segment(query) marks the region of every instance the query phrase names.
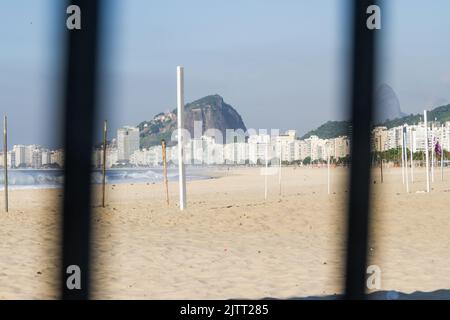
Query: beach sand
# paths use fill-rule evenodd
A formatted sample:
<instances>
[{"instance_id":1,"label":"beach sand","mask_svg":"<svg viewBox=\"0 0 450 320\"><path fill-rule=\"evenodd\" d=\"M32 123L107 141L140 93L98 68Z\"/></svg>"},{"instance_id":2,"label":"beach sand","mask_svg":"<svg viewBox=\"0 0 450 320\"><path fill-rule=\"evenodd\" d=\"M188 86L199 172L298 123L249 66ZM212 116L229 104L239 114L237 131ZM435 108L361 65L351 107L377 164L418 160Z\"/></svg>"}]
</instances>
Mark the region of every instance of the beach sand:
<instances>
[{"instance_id":1,"label":"beach sand","mask_svg":"<svg viewBox=\"0 0 450 320\"><path fill-rule=\"evenodd\" d=\"M332 295L342 293L346 213L348 168L331 168L331 194L327 195L327 170L323 168L283 168L282 196L279 195L278 175L268 177L269 189L267 202L264 198L264 179L258 168L242 168L209 172L215 179L188 181L188 209L182 212L177 208L178 192L177 183L170 183L170 205L166 206L163 184L107 185L107 208L99 208L100 198L94 198L93 232L93 299L195 299L258 298L268 297L285 298ZM449 211L450 171L446 172L446 181L442 182L437 169L432 193L415 193L425 189L424 170L415 170L416 180L409 195L402 184L400 169L385 169L384 184L380 184L379 171L374 169L373 184L370 263L379 266L382 272L381 290L394 290L409 293L419 290L427 292L450 287L450 215ZM58 205L61 198L61 189L43 190L12 190L10 194L10 213L0 213L0 299L52 299L58 297L58 264L59 216ZM100 187L96 186L96 194L100 194Z\"/></svg>"}]
</instances>

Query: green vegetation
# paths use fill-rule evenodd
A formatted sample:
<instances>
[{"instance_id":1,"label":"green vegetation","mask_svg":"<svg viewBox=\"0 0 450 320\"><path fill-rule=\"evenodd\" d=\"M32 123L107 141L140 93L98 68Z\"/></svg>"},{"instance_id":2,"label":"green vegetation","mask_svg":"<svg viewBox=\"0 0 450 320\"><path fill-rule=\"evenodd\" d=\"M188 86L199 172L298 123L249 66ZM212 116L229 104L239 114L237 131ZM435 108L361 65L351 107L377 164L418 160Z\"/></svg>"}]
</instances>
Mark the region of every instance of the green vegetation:
<instances>
[{"instance_id":1,"label":"green vegetation","mask_svg":"<svg viewBox=\"0 0 450 320\"><path fill-rule=\"evenodd\" d=\"M327 160L323 159L317 159L313 161L312 162L311 157L308 156L302 160L287 161L283 161L282 164L283 166L296 165L298 166L303 165L327 164ZM333 157L330 158L330 163L342 166L349 165L350 163L350 157L348 154L346 157L338 158L337 160Z\"/></svg>"},{"instance_id":2,"label":"green vegetation","mask_svg":"<svg viewBox=\"0 0 450 320\"><path fill-rule=\"evenodd\" d=\"M305 139L311 137L309 136L315 135L322 139L326 139L335 138L341 136L349 136L350 121L329 121L314 130L310 131L304 135L301 139Z\"/></svg>"},{"instance_id":3,"label":"green vegetation","mask_svg":"<svg viewBox=\"0 0 450 320\"><path fill-rule=\"evenodd\" d=\"M416 124L421 121L423 121L423 113L417 114L412 114L402 118L387 121L380 125L386 126L388 129L394 127L399 126L405 124L411 125ZM428 120L433 121L435 120L442 123L450 120L450 103L449 105L441 106L434 109L428 112Z\"/></svg>"},{"instance_id":4,"label":"green vegetation","mask_svg":"<svg viewBox=\"0 0 450 320\"><path fill-rule=\"evenodd\" d=\"M338 160L336 162L337 165L342 165L346 166L350 165L351 160L351 156L350 155L346 155L346 156L342 158L338 158Z\"/></svg>"},{"instance_id":5,"label":"green vegetation","mask_svg":"<svg viewBox=\"0 0 450 320\"><path fill-rule=\"evenodd\" d=\"M304 158L303 161L303 165L307 165L311 164L311 157L307 156L309 157Z\"/></svg>"},{"instance_id":6,"label":"green vegetation","mask_svg":"<svg viewBox=\"0 0 450 320\"><path fill-rule=\"evenodd\" d=\"M304 139L310 137L311 135L315 135L322 139L327 139L334 138L345 135L349 136L350 128L351 124L350 121L329 121L316 129L308 132L301 138ZM418 114L412 114L404 117L386 121L382 123L377 124L377 126L384 126L389 129L395 127L400 126L404 124L413 125L417 124L423 120L423 112ZM434 109L428 112L428 120L433 121L435 120L441 123L443 123L450 120L450 103L449 105L441 106Z\"/></svg>"},{"instance_id":7,"label":"green vegetation","mask_svg":"<svg viewBox=\"0 0 450 320\"><path fill-rule=\"evenodd\" d=\"M402 159L401 147L397 147L399 148L390 149L382 152L373 152L372 154L374 158L378 161L380 156L382 157L383 161L388 162L401 163ZM423 151L413 152L413 159L419 161L425 160L425 154ZM445 150L444 151L444 159L449 159L450 153L449 151ZM408 158L410 155L410 149L407 149ZM440 159L441 158L437 155L436 154L436 159Z\"/></svg>"},{"instance_id":8,"label":"green vegetation","mask_svg":"<svg viewBox=\"0 0 450 320\"><path fill-rule=\"evenodd\" d=\"M153 135L149 135L141 136L140 142L142 148L147 148L151 146L161 145L161 140L163 140L164 139L167 143L168 147L169 146L173 145L173 142L171 140L172 135L172 131L166 131L168 132L157 133Z\"/></svg>"}]
</instances>

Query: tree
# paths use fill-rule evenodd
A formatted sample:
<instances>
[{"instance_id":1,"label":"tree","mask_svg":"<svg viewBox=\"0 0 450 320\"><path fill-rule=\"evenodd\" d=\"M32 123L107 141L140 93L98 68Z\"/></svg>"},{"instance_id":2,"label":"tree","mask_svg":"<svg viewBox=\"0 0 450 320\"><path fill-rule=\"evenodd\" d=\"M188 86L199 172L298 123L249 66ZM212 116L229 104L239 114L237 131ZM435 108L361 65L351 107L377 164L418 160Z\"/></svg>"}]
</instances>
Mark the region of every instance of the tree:
<instances>
[{"instance_id":1,"label":"tree","mask_svg":"<svg viewBox=\"0 0 450 320\"><path fill-rule=\"evenodd\" d=\"M303 165L307 165L311 164L311 157L309 156L305 158L304 157L303 164Z\"/></svg>"},{"instance_id":2,"label":"tree","mask_svg":"<svg viewBox=\"0 0 450 320\"><path fill-rule=\"evenodd\" d=\"M350 161L350 155L345 155L347 156L338 158L337 162L335 163L338 165L349 165Z\"/></svg>"}]
</instances>

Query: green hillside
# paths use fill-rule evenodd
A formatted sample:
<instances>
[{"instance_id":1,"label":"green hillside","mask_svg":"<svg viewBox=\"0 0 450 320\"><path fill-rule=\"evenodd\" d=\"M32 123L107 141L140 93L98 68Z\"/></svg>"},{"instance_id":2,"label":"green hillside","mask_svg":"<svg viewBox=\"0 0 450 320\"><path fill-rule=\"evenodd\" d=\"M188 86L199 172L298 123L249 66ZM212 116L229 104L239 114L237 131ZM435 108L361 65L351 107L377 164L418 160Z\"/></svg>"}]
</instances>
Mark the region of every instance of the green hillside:
<instances>
[{"instance_id":1,"label":"green hillside","mask_svg":"<svg viewBox=\"0 0 450 320\"><path fill-rule=\"evenodd\" d=\"M310 131L300 138L305 139L311 137L309 136L315 135L322 139L328 139L337 137L342 136L349 136L350 121L329 121L315 129Z\"/></svg>"},{"instance_id":2,"label":"green hillside","mask_svg":"<svg viewBox=\"0 0 450 320\"><path fill-rule=\"evenodd\" d=\"M316 129L308 132L301 138L303 139L307 138L312 135L316 135L320 138L325 139L335 138L344 135L349 135L350 121L329 121ZM423 112L418 114L413 114L403 117L391 120L386 121L376 125L379 126L384 126L388 128L388 129L405 124L412 125L416 124L423 121ZM428 121L433 121L435 120L441 123L443 123L450 120L450 104L448 105L442 106L435 108L428 112Z\"/></svg>"},{"instance_id":3,"label":"green hillside","mask_svg":"<svg viewBox=\"0 0 450 320\"><path fill-rule=\"evenodd\" d=\"M397 119L387 121L380 125L390 128L398 126L405 124L411 125L416 124L421 121L423 121L423 113L413 114ZM434 109L428 112L428 121L433 121L435 120L443 123L450 120L450 103L449 105L441 106Z\"/></svg>"}]
</instances>

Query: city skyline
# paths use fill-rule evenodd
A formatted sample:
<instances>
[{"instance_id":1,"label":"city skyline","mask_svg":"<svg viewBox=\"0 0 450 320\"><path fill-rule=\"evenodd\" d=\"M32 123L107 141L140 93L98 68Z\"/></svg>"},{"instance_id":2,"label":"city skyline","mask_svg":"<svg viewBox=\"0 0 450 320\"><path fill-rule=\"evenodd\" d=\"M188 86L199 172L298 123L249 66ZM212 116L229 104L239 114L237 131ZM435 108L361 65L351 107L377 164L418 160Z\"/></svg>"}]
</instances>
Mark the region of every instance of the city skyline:
<instances>
[{"instance_id":1,"label":"city skyline","mask_svg":"<svg viewBox=\"0 0 450 320\"><path fill-rule=\"evenodd\" d=\"M288 130L284 133L264 132L257 132L250 130L244 141L224 142L216 142L216 138L203 133L200 137L189 137L185 142L185 153L184 160L186 164L201 165L227 165L262 164L266 161L278 163L280 159L288 164L318 162L324 161L329 157L336 161L347 161L350 154L350 138L345 135L333 138L325 139L320 138L315 135L303 139L297 136L296 130ZM139 147L139 129L134 127L127 126L117 129L115 138L111 139L106 148L106 168L120 167L156 167L162 165L162 149L160 145L143 148ZM382 126L375 126L372 131L372 151L382 152L400 148L406 143L406 149L410 149L412 153L425 152L425 126L423 121L412 125L402 125L389 128ZM8 167L13 168L62 168L64 164L64 153L63 149L53 150L37 145L13 145L8 152ZM437 149L450 151L450 120L442 124L437 121L429 121L428 144L433 153L438 153ZM103 165L103 149L98 147L93 149L92 165L97 168ZM171 164L177 164L177 145L167 147L167 162ZM0 157L3 162L3 150Z\"/></svg>"},{"instance_id":2,"label":"city skyline","mask_svg":"<svg viewBox=\"0 0 450 320\"><path fill-rule=\"evenodd\" d=\"M327 120L342 120L347 118L345 107L347 67L349 44L346 36L349 20L346 6L340 1L327 0L319 3L302 1L286 1L283 7L274 2L232 2L212 4L206 1L198 1L194 4L180 2L151 4L147 1L122 2L113 0L108 2L103 34L106 38L103 45L102 72L101 103L105 109L98 116L98 128L104 119L108 119L112 131L125 124L135 125L175 106L175 66L181 64L186 67L186 101L192 101L202 96L219 93L240 112L248 126L258 128L296 129L300 134L315 128ZM58 121L60 102L58 92L60 85L60 61L63 18L65 11L60 1L48 0L34 2L20 0L0 3L0 21L9 25L0 31L1 36L9 43L0 53L0 103L3 112L9 114L11 143L34 143L58 147L61 134ZM390 84L398 95L404 113L417 113L449 102L450 64L446 58L450 53L450 47L444 39L450 23L445 16L446 8L450 8L448 1L436 1L425 6L423 0L382 2L383 21L380 82ZM169 10L175 3L183 14Z\"/></svg>"}]
</instances>

